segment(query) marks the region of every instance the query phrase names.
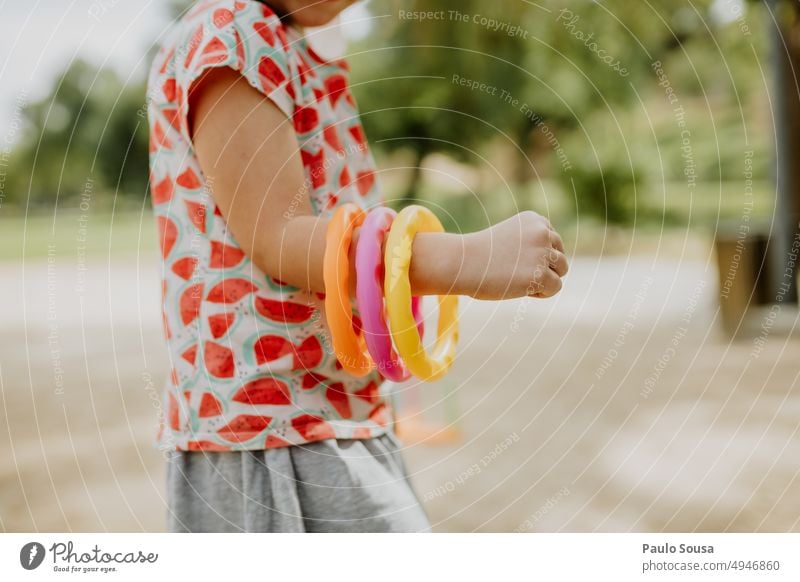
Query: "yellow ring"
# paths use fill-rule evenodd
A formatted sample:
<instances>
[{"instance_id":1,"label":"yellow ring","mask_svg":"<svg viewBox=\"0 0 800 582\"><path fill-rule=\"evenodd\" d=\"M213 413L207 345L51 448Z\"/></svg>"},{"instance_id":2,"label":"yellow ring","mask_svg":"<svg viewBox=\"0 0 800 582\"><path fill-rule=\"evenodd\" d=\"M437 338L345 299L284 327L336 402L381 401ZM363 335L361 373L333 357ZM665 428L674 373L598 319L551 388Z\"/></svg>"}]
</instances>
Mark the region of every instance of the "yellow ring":
<instances>
[{"instance_id":1,"label":"yellow ring","mask_svg":"<svg viewBox=\"0 0 800 582\"><path fill-rule=\"evenodd\" d=\"M436 380L448 371L454 358L458 339L458 295L442 295L438 296L439 312L436 341L430 355L425 350L411 308L411 288L409 276L413 239L418 232L443 232L443 227L435 215L424 207L412 205L401 211L394 221L388 235L384 255L385 270L384 289L390 331L398 353L410 372L426 381Z\"/></svg>"},{"instance_id":2,"label":"yellow ring","mask_svg":"<svg viewBox=\"0 0 800 582\"><path fill-rule=\"evenodd\" d=\"M354 376L361 377L367 374L373 367L362 332L357 335L353 327L352 308L349 285L349 276L350 272L349 255L354 229L360 226L365 218L365 213L352 203L346 203L338 208L329 222L326 233L326 244L323 260L323 279L325 287L325 311L335 355L345 370Z\"/></svg>"}]
</instances>

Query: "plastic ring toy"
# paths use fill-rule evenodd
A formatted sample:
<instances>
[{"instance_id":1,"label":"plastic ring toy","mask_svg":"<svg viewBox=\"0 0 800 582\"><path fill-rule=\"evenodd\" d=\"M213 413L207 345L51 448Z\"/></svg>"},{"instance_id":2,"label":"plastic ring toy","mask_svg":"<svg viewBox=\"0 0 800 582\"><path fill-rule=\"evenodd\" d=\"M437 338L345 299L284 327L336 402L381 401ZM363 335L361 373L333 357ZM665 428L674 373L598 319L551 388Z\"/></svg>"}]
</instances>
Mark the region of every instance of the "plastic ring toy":
<instances>
[{"instance_id":1,"label":"plastic ring toy","mask_svg":"<svg viewBox=\"0 0 800 582\"><path fill-rule=\"evenodd\" d=\"M411 307L411 287L409 277L413 239L418 232L443 232L443 227L433 213L421 206L409 206L400 212L392 224L385 249L385 273L384 286L390 331L398 353L410 372L426 381L436 380L447 372L453 361L458 340L458 296L442 295L438 296L439 312L436 341L430 355L426 351L416 327Z\"/></svg>"},{"instance_id":2,"label":"plastic ring toy","mask_svg":"<svg viewBox=\"0 0 800 582\"><path fill-rule=\"evenodd\" d=\"M385 237L397 214L389 208L381 207L369 212L361 228L355 257L357 274L356 295L364 336L368 350L380 373L386 378L395 382L401 382L407 379L410 375L392 347L392 342L386 322L386 311L384 307L383 287L384 273L382 257L382 248ZM422 321L419 296L411 299L413 316L420 336L423 332Z\"/></svg>"},{"instance_id":3,"label":"plastic ring toy","mask_svg":"<svg viewBox=\"0 0 800 582\"><path fill-rule=\"evenodd\" d=\"M365 218L364 212L354 204L348 203L339 207L329 222L326 233L326 246L323 258L323 277L325 288L325 309L333 347L337 358L345 370L354 376L363 377L374 367L367 351L363 333L357 334L353 325L352 307L349 292L349 254L354 229L362 224Z\"/></svg>"}]
</instances>

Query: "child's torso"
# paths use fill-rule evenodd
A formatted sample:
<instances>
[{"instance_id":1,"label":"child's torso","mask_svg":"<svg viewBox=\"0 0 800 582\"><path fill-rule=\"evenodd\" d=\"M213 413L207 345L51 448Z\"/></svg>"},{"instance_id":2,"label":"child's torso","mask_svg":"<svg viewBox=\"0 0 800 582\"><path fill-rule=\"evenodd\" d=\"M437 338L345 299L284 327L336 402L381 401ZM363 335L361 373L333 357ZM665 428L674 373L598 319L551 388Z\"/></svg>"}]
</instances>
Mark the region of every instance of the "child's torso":
<instances>
[{"instance_id":1,"label":"child's torso","mask_svg":"<svg viewBox=\"0 0 800 582\"><path fill-rule=\"evenodd\" d=\"M299 34L281 24L269 9L254 1L221 0L199 3L175 28L160 49L149 78L148 107L151 135L151 190L162 253L164 324L171 357L172 375L167 389L165 423L160 439L162 447L195 450L259 449L329 438L363 438L383 431L388 411L379 393L380 377L374 373L357 380L340 369L331 351L321 295L294 288L264 274L248 259L232 237L212 197L213 185L206 183L185 127L185 79L210 66L237 66L255 86L280 84L287 99L292 99L291 114L307 179L307 193L315 214L325 214L347 200L365 208L379 202L374 166L348 85L345 63L323 61ZM269 56L277 50L283 59L279 68Z\"/></svg>"}]
</instances>

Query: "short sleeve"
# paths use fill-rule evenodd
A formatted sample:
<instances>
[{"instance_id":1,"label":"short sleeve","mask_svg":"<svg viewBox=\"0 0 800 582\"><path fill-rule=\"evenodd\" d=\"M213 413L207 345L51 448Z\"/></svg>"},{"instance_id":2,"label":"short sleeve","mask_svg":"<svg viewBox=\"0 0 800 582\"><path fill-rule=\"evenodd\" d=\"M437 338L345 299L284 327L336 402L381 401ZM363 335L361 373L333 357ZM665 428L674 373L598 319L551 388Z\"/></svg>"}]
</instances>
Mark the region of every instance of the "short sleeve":
<instances>
[{"instance_id":1,"label":"short sleeve","mask_svg":"<svg viewBox=\"0 0 800 582\"><path fill-rule=\"evenodd\" d=\"M216 67L229 67L238 72L256 89L271 100L289 118L293 117L295 106L295 92L292 85L293 77L285 29L279 18L265 5L253 1L245 2L215 2L213 8L197 14L188 27L184 37L180 41L173 56L182 131L188 139L187 117L189 97L194 83L207 71Z\"/></svg>"}]
</instances>

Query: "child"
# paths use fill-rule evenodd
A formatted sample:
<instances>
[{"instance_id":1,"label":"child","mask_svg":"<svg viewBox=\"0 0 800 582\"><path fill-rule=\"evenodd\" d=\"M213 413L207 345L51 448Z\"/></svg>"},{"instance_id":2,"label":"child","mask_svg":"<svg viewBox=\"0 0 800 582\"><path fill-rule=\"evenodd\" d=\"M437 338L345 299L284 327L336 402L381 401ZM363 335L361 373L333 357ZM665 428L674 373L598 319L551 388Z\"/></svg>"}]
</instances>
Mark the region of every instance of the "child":
<instances>
[{"instance_id":1,"label":"child","mask_svg":"<svg viewBox=\"0 0 800 582\"><path fill-rule=\"evenodd\" d=\"M355 0L202 0L175 27L156 57L149 81L149 120L151 132L151 186L163 261L163 316L172 369L159 445L174 451L168 464L169 528L174 531L426 531L430 525L408 482L377 371L357 379L342 370L331 352L323 308L322 262L327 221L336 206L349 201L367 209L381 203L374 167L347 82L348 66L344 61L323 59L303 37L303 27L325 25ZM485 299L530 296L549 297L557 292L568 266L560 239L543 217L528 211L474 234L423 233L415 238L410 277L414 294L462 294Z\"/></svg>"}]
</instances>

